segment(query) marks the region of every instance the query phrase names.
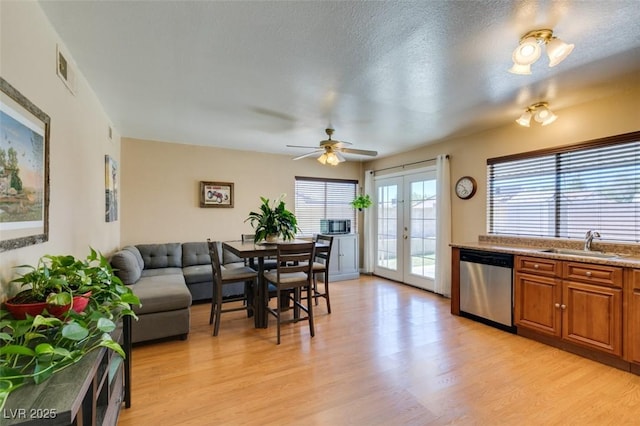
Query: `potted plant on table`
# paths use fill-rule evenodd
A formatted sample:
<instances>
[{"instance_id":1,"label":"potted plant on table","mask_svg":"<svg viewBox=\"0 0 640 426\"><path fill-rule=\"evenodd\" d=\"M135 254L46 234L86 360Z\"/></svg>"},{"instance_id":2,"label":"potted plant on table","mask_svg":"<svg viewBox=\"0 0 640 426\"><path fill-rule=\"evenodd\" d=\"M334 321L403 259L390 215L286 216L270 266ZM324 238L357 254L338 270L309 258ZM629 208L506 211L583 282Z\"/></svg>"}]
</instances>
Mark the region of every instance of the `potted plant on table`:
<instances>
[{"instance_id":1,"label":"potted plant on table","mask_svg":"<svg viewBox=\"0 0 640 426\"><path fill-rule=\"evenodd\" d=\"M360 195L355 198L350 204L351 204L353 208L357 208L360 211L371 206L373 202L368 194L364 194L366 195Z\"/></svg>"},{"instance_id":2,"label":"potted plant on table","mask_svg":"<svg viewBox=\"0 0 640 426\"><path fill-rule=\"evenodd\" d=\"M101 254L92 249L86 260L79 260L71 256L43 256L36 266L24 266L30 270L13 281L32 287L22 291L4 304L0 312L0 411L11 392L26 384L32 383L39 384L55 373L75 363L88 353L101 347L106 347L125 357L122 347L112 339L109 333L116 329L116 325L123 316L136 317L131 308L131 304L140 304L139 299L114 273L107 259ZM9 304L20 305L22 301L28 303L38 301L44 304L37 313L11 314L8 308ZM85 307L77 308L73 298L79 294Z\"/></svg>"},{"instance_id":3,"label":"potted plant on table","mask_svg":"<svg viewBox=\"0 0 640 426\"><path fill-rule=\"evenodd\" d=\"M294 239L297 231L298 231L297 220L294 214L286 208L283 200L284 196L281 196L278 200L274 200L273 207L270 203L270 199L260 197L262 203L258 212L251 211L245 222L249 221L254 229L255 233L254 241L257 242L264 240L268 242L276 242L279 237L286 241Z\"/></svg>"}]
</instances>

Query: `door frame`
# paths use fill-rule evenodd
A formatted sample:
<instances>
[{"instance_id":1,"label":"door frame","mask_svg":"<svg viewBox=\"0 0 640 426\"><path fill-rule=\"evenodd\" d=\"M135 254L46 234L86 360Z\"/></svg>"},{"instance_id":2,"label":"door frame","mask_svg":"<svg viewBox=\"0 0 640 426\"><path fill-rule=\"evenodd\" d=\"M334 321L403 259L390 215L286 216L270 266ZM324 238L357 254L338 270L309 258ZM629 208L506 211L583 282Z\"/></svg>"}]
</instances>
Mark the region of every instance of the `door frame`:
<instances>
[{"instance_id":1,"label":"door frame","mask_svg":"<svg viewBox=\"0 0 640 426\"><path fill-rule=\"evenodd\" d=\"M374 274L403 283L425 289L434 292L435 284L434 278L419 277L411 272L410 246L411 242L411 238L405 238L406 232L410 232L411 229L404 230L405 223L410 221L410 216L411 212L406 208L405 200L409 197L410 185L407 185L410 176L417 175L432 175L434 180L437 180L436 165L425 167L417 168L405 171L397 172L374 177L375 208L373 209L374 239L374 253L376 253L376 260L373 266L374 270ZM378 265L378 209L377 207L379 182L389 180L389 184L395 183L399 185L399 191L397 204L398 212L398 219L396 228L397 256L396 270L382 267Z\"/></svg>"}]
</instances>

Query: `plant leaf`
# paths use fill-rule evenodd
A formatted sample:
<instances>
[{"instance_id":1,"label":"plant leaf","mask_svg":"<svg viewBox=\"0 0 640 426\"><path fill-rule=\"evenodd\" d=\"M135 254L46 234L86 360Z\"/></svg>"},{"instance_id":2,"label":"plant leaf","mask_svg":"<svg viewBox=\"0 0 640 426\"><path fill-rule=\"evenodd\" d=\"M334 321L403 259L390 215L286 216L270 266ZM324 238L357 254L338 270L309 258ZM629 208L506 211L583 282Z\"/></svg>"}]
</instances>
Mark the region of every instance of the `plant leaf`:
<instances>
[{"instance_id":1,"label":"plant leaf","mask_svg":"<svg viewBox=\"0 0 640 426\"><path fill-rule=\"evenodd\" d=\"M89 330L76 322L72 321L64 325L62 329L62 336L68 339L72 340L77 341L81 340L85 338L89 335Z\"/></svg>"},{"instance_id":2,"label":"plant leaf","mask_svg":"<svg viewBox=\"0 0 640 426\"><path fill-rule=\"evenodd\" d=\"M20 345L6 345L0 348L0 354L7 355L20 355L31 356L31 357L35 356L34 350Z\"/></svg>"},{"instance_id":3,"label":"plant leaf","mask_svg":"<svg viewBox=\"0 0 640 426\"><path fill-rule=\"evenodd\" d=\"M116 324L112 321L106 318L99 318L97 322L97 327L100 331L108 333L116 329Z\"/></svg>"},{"instance_id":4,"label":"plant leaf","mask_svg":"<svg viewBox=\"0 0 640 426\"><path fill-rule=\"evenodd\" d=\"M37 356L53 354L54 352L54 348L51 344L47 343L41 343L36 346L35 351L35 352Z\"/></svg>"}]
</instances>

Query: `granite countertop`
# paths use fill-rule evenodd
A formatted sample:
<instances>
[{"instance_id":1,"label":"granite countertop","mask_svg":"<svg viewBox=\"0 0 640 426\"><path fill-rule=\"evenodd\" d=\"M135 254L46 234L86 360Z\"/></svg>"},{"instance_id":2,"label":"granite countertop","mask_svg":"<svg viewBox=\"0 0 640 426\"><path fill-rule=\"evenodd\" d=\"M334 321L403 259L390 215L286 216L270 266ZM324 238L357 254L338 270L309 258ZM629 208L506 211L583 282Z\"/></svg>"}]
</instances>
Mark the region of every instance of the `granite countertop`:
<instances>
[{"instance_id":1,"label":"granite countertop","mask_svg":"<svg viewBox=\"0 0 640 426\"><path fill-rule=\"evenodd\" d=\"M603 243L594 241L591 248L595 252L603 252L616 256L606 258L591 256L585 256L548 252L542 251L552 248L560 248L576 250L582 250L582 242L578 240L508 237L486 236L479 236L478 242L456 243L449 244L451 247L513 254L518 255L528 255L543 258L571 261L585 262L589 263L623 267L640 268L640 246L632 244L623 244Z\"/></svg>"}]
</instances>

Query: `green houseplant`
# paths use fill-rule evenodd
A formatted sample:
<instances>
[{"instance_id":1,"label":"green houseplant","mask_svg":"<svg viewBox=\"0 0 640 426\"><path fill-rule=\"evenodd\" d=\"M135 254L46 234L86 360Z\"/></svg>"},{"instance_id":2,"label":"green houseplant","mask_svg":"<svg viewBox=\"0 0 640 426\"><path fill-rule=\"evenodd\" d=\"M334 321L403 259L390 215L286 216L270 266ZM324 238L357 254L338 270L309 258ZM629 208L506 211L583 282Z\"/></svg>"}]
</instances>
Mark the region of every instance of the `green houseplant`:
<instances>
[{"instance_id":1,"label":"green houseplant","mask_svg":"<svg viewBox=\"0 0 640 426\"><path fill-rule=\"evenodd\" d=\"M16 318L3 306L0 312L0 411L11 392L24 385L32 383L39 384L55 373L75 363L88 353L103 346L115 351L121 356L125 356L123 349L109 334L123 316L135 317L131 304L140 304L138 297L115 275L107 259L92 248L86 260L79 260L71 256L43 256L35 267L25 266L30 270L14 281L36 288L21 291L19 301L31 301L44 298L50 304L38 315L25 314L24 318ZM71 309L64 310L57 316L49 313L50 305L69 305L76 293L87 295L87 307L81 312Z\"/></svg>"},{"instance_id":2,"label":"green houseplant","mask_svg":"<svg viewBox=\"0 0 640 426\"><path fill-rule=\"evenodd\" d=\"M257 242L264 240L271 242L275 241L279 236L284 240L293 240L298 229L296 217L292 212L286 209L282 195L279 199L274 201L272 206L268 198L260 197L262 203L258 212L252 211L245 220L245 222L249 221L254 229L255 233L254 241Z\"/></svg>"},{"instance_id":3,"label":"green houseplant","mask_svg":"<svg viewBox=\"0 0 640 426\"><path fill-rule=\"evenodd\" d=\"M353 208L357 208L360 212L362 209L370 207L373 203L368 194L365 195L360 195L355 198L350 204L351 204Z\"/></svg>"}]
</instances>

